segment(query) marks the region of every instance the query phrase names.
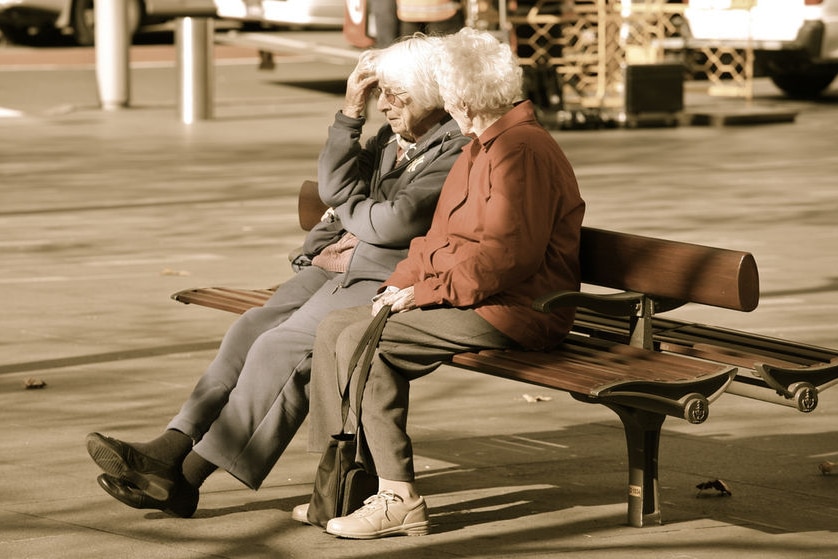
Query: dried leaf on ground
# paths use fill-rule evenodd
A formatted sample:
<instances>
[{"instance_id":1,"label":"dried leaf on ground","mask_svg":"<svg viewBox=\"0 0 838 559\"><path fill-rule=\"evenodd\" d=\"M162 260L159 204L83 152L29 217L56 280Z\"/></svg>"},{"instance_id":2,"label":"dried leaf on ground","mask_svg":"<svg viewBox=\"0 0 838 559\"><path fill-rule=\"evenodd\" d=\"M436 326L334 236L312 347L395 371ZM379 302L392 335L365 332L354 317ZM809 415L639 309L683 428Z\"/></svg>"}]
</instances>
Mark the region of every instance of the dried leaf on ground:
<instances>
[{"instance_id":1,"label":"dried leaf on ground","mask_svg":"<svg viewBox=\"0 0 838 559\"><path fill-rule=\"evenodd\" d=\"M719 496L732 496L732 493L727 483L719 479L717 479L697 484L696 487L699 491L698 496L700 496L702 491L709 489L713 489L717 490Z\"/></svg>"},{"instance_id":2,"label":"dried leaf on ground","mask_svg":"<svg viewBox=\"0 0 838 559\"><path fill-rule=\"evenodd\" d=\"M183 270L175 270L168 268L164 268L160 273L161 275L166 276L187 276L191 275L190 272Z\"/></svg>"}]
</instances>

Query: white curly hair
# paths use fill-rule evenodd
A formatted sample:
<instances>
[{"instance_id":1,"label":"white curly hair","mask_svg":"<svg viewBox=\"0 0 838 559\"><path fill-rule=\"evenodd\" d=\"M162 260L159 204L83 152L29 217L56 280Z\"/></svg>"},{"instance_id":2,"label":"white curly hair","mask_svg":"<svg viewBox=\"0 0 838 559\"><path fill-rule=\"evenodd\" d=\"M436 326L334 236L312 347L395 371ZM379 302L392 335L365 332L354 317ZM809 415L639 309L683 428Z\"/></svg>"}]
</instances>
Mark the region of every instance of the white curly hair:
<instances>
[{"instance_id":1,"label":"white curly hair","mask_svg":"<svg viewBox=\"0 0 838 559\"><path fill-rule=\"evenodd\" d=\"M491 116L497 116L506 112L510 106L522 99L523 71L509 45L500 42L491 33L470 28L464 28L455 34L442 37L433 66L435 78L446 106L466 106L474 113Z\"/></svg>"}]
</instances>

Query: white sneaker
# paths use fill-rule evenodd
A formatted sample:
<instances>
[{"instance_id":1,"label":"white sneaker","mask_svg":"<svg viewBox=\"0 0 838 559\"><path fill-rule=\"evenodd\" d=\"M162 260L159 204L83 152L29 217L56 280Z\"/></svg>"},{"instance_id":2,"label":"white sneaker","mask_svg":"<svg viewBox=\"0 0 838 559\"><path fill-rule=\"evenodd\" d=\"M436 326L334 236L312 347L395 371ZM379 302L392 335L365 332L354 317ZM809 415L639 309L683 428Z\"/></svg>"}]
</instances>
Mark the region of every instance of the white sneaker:
<instances>
[{"instance_id":1,"label":"white sneaker","mask_svg":"<svg viewBox=\"0 0 838 559\"><path fill-rule=\"evenodd\" d=\"M327 523L326 530L330 534L341 537L355 539L373 539L393 535L402 535L417 536L429 534L428 511L424 499L420 497L419 502L410 509L405 505L403 499L389 490L384 490L364 501L364 506L347 516L332 519Z\"/></svg>"},{"instance_id":2,"label":"white sneaker","mask_svg":"<svg viewBox=\"0 0 838 559\"><path fill-rule=\"evenodd\" d=\"M307 513L309 508L309 503L305 503L294 507L291 514L291 518L296 521L302 523L306 524L310 524L310 523L307 517Z\"/></svg>"}]
</instances>

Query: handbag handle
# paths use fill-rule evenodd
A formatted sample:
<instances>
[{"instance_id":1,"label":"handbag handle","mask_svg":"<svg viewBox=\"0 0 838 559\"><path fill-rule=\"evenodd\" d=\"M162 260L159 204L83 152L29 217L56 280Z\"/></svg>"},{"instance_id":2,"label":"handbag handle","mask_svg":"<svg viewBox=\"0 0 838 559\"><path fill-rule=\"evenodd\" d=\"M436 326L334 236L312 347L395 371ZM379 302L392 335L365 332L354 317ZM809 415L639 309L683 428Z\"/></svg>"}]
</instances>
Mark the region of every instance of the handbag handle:
<instances>
[{"instance_id":1,"label":"handbag handle","mask_svg":"<svg viewBox=\"0 0 838 559\"><path fill-rule=\"evenodd\" d=\"M350 406L349 390L352 378L357 366L358 374L358 379L356 397L356 430L361 424L361 405L364 390L371 366L372 359L374 355L391 309L391 305L385 305L380 309L363 334L349 362L346 385L342 393L341 411L342 415L342 424L341 433L345 431L345 424L348 417Z\"/></svg>"}]
</instances>

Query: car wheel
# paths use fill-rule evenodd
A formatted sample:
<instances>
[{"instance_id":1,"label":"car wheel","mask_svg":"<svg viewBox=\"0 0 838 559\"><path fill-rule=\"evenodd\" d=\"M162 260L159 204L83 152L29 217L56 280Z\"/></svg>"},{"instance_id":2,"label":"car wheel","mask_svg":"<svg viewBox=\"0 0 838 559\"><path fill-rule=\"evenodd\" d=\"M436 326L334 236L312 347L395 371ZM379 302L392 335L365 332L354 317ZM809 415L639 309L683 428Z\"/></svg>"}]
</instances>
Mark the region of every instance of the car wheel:
<instances>
[{"instance_id":1,"label":"car wheel","mask_svg":"<svg viewBox=\"0 0 838 559\"><path fill-rule=\"evenodd\" d=\"M11 43L22 44L28 44L31 40L31 35L28 28L24 27L17 27L10 25L0 24L0 34L2 38Z\"/></svg>"},{"instance_id":2,"label":"car wheel","mask_svg":"<svg viewBox=\"0 0 838 559\"><path fill-rule=\"evenodd\" d=\"M4 41L11 43L27 46L39 46L61 44L61 39L59 31L53 25L39 26L18 27L5 24L0 24L0 45Z\"/></svg>"},{"instance_id":3,"label":"car wheel","mask_svg":"<svg viewBox=\"0 0 838 559\"><path fill-rule=\"evenodd\" d=\"M820 65L811 67L802 71L787 71L772 73L770 77L774 84L790 97L798 99L809 99L817 97L829 86L838 74L838 65Z\"/></svg>"},{"instance_id":4,"label":"car wheel","mask_svg":"<svg viewBox=\"0 0 838 559\"><path fill-rule=\"evenodd\" d=\"M76 0L73 5L71 19L73 30L73 35L76 43L82 46L90 46L94 44L95 37L94 22L95 17L94 0ZM139 28L143 13L143 9L142 0L128 0L127 8L128 10L128 25L129 33L132 37Z\"/></svg>"}]
</instances>

